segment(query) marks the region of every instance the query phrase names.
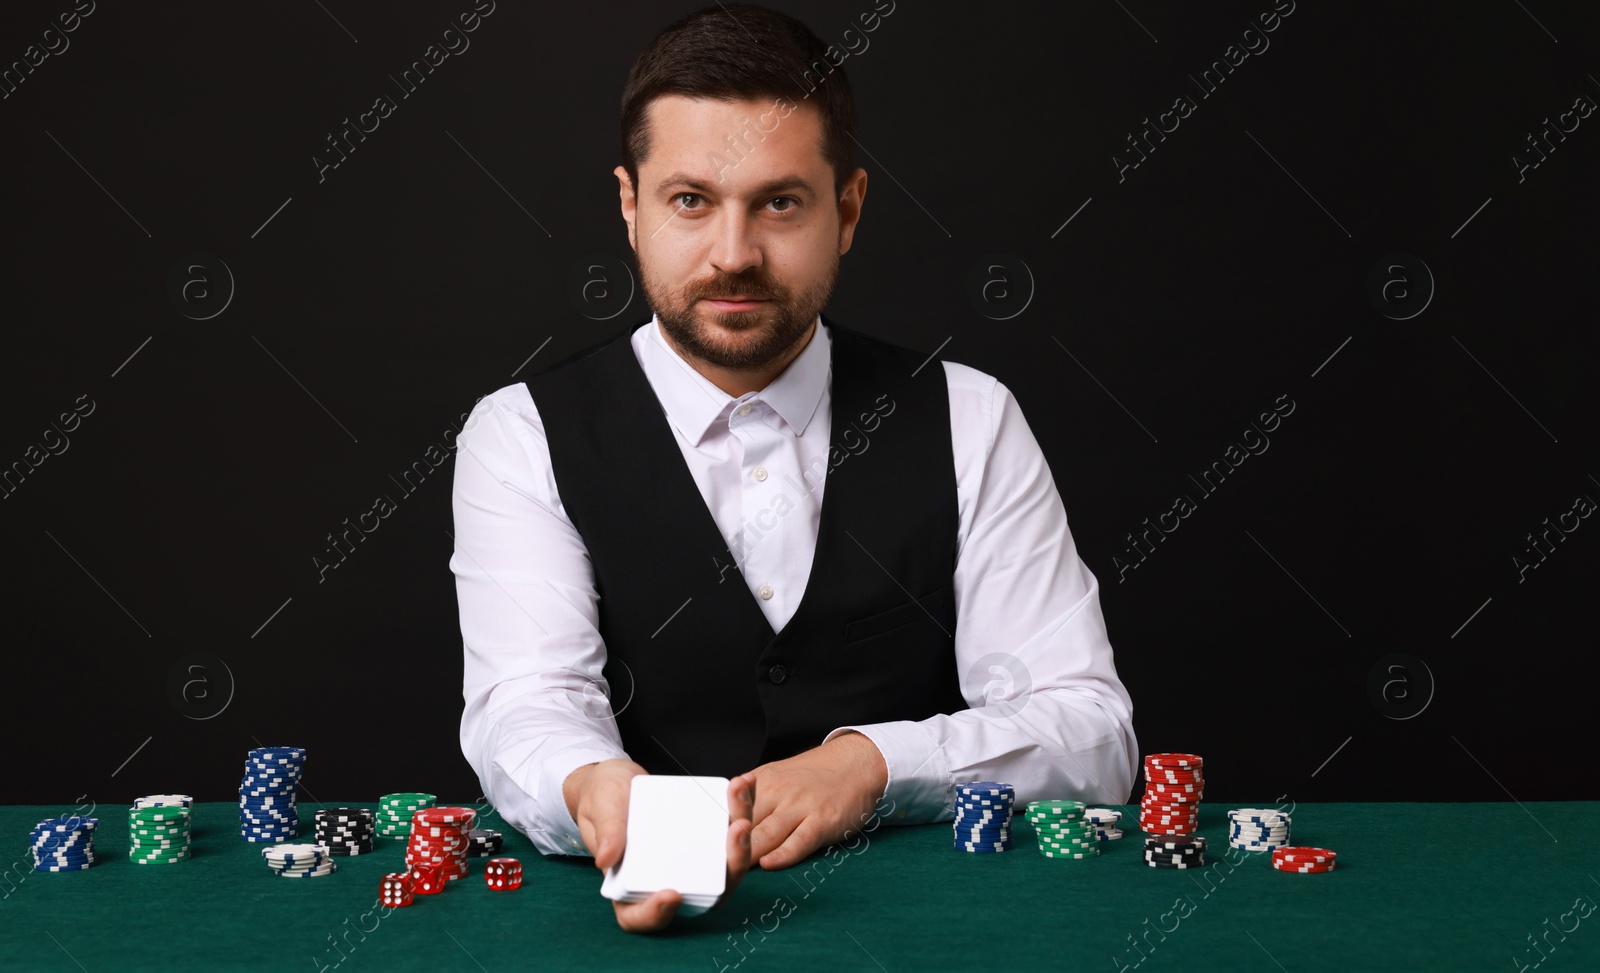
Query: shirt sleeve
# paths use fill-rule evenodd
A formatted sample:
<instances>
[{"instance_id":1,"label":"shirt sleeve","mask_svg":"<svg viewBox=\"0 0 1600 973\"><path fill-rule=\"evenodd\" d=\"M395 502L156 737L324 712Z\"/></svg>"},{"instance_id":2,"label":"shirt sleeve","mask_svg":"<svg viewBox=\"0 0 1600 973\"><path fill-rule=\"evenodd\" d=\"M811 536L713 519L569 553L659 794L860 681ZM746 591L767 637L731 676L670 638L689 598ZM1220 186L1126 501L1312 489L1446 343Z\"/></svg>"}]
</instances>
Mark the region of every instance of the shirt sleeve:
<instances>
[{"instance_id":1,"label":"shirt sleeve","mask_svg":"<svg viewBox=\"0 0 1600 973\"><path fill-rule=\"evenodd\" d=\"M917 721L899 721L837 728L826 739L854 730L871 738L885 758L889 782L881 805L888 820L913 824L952 818L955 783L994 779L1014 784L1018 802L1065 797L1103 804L1123 804L1133 789L1138 760L1130 697L1117 674L1095 577L1079 556L1048 464L1015 399L997 379L963 365L944 362L950 394L960 522L954 586L957 608L955 651L962 691L970 709Z\"/></svg>"},{"instance_id":2,"label":"shirt sleeve","mask_svg":"<svg viewBox=\"0 0 1600 973\"><path fill-rule=\"evenodd\" d=\"M462 747L488 798L506 822L526 834L542 854L588 854L565 803L561 786L572 769L605 759L626 757L601 673L605 660L593 574L581 537L560 505L542 422L525 385L507 386L477 404L458 438L453 485L454 550L449 563L455 577L464 652Z\"/></svg>"}]
</instances>

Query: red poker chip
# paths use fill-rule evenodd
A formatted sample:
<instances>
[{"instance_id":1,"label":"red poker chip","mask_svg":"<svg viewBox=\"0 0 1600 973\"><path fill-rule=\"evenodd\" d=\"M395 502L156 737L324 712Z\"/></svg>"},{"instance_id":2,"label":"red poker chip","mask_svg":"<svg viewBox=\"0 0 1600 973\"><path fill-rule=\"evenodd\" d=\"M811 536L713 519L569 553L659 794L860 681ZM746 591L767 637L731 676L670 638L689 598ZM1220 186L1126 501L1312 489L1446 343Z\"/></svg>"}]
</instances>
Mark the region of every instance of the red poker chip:
<instances>
[{"instance_id":1,"label":"red poker chip","mask_svg":"<svg viewBox=\"0 0 1600 973\"><path fill-rule=\"evenodd\" d=\"M1145 756L1144 760L1146 767L1195 769L1203 767L1203 759L1200 755L1180 753L1158 753Z\"/></svg>"},{"instance_id":2,"label":"red poker chip","mask_svg":"<svg viewBox=\"0 0 1600 973\"><path fill-rule=\"evenodd\" d=\"M1330 863L1336 861L1337 853L1328 849L1303 846L1286 846L1273 849L1272 854L1275 862L1280 861L1296 864L1311 864Z\"/></svg>"},{"instance_id":3,"label":"red poker chip","mask_svg":"<svg viewBox=\"0 0 1600 973\"><path fill-rule=\"evenodd\" d=\"M418 821L430 826L445 824L470 824L476 819L476 811L471 808L453 806L422 808L414 813L413 820Z\"/></svg>"},{"instance_id":4,"label":"red poker chip","mask_svg":"<svg viewBox=\"0 0 1600 973\"><path fill-rule=\"evenodd\" d=\"M1302 875L1318 875L1338 869L1339 864L1332 861L1321 864L1281 864L1274 861L1271 866L1281 872L1298 872Z\"/></svg>"}]
</instances>

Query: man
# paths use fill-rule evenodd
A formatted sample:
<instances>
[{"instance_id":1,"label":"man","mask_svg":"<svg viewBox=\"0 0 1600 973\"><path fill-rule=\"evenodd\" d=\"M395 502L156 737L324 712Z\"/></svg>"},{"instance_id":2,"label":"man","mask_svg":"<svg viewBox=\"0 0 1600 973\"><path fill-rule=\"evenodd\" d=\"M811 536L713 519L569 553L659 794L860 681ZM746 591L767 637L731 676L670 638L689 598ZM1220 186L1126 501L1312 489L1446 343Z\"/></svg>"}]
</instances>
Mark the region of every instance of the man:
<instances>
[{"instance_id":1,"label":"man","mask_svg":"<svg viewBox=\"0 0 1600 973\"><path fill-rule=\"evenodd\" d=\"M753 865L782 869L861 828L879 811L898 824L950 819L955 782L984 778L1012 781L1019 800L1068 796L1115 804L1128 798L1138 757L1129 698L1116 673L1093 575L1078 557L1050 471L1014 399L992 376L872 339L820 316L861 217L868 173L853 166L855 115L849 83L803 23L758 6L714 5L665 28L633 65L623 95L620 205L653 319L485 399L460 438L454 492L457 585L466 657L462 749L500 813L546 853L591 854L601 870L622 859L630 779L643 772L729 776L728 889ZM614 905L620 926L637 932L666 926L682 899L666 890L641 903Z\"/></svg>"}]
</instances>

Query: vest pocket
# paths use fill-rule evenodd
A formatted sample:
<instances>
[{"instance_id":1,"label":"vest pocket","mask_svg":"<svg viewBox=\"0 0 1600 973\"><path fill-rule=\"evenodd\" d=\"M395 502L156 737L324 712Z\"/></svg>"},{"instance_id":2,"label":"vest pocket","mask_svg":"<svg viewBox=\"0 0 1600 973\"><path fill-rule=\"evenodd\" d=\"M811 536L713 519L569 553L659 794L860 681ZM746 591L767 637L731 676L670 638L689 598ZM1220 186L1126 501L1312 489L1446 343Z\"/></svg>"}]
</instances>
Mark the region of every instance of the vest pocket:
<instances>
[{"instance_id":1,"label":"vest pocket","mask_svg":"<svg viewBox=\"0 0 1600 973\"><path fill-rule=\"evenodd\" d=\"M844 642L848 644L879 636L920 621L929 624L936 621L949 635L954 636L953 585L948 584L913 602L906 602L895 607L848 622L844 629Z\"/></svg>"}]
</instances>

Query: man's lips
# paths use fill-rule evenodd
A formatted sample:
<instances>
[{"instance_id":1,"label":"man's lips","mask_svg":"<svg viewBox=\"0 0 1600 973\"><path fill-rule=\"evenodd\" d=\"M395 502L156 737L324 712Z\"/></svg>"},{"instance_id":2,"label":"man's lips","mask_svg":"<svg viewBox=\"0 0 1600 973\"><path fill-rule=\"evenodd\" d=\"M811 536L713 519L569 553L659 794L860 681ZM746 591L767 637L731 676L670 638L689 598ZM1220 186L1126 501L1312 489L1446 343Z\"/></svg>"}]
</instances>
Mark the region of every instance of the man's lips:
<instances>
[{"instance_id":1,"label":"man's lips","mask_svg":"<svg viewBox=\"0 0 1600 973\"><path fill-rule=\"evenodd\" d=\"M731 297L703 298L702 300L723 311L736 311L754 309L767 300L766 298L756 298L737 295Z\"/></svg>"}]
</instances>

